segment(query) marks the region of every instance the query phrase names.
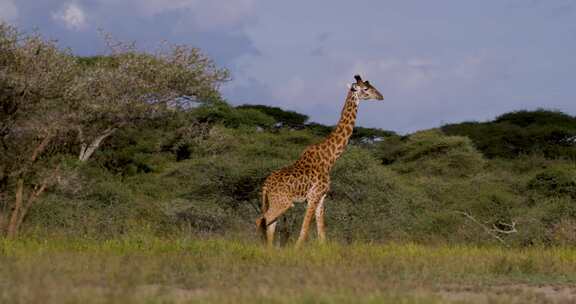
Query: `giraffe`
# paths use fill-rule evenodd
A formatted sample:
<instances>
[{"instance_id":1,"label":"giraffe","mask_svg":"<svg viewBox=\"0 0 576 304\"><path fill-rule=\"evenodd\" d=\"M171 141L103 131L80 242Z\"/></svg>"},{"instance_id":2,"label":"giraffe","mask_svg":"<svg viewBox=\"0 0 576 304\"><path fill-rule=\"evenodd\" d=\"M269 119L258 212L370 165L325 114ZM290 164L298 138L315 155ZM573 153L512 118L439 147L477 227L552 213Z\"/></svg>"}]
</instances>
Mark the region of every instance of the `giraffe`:
<instances>
[{"instance_id":1,"label":"giraffe","mask_svg":"<svg viewBox=\"0 0 576 304\"><path fill-rule=\"evenodd\" d=\"M302 226L295 246L299 248L306 239L311 221L314 215L316 219L318 238L322 244L325 240L325 231L324 216L325 210L324 201L330 185L330 170L344 151L352 134L360 101L373 99L383 100L382 94L367 81L363 81L359 75L355 75L355 82L351 84L346 99L339 122L333 131L321 142L307 147L298 160L291 165L278 170L270 174L266 179L262 187L261 198L261 208L262 214L256 221L257 229L266 240L269 246L273 246L274 234L278 218L297 202L308 202Z\"/></svg>"}]
</instances>

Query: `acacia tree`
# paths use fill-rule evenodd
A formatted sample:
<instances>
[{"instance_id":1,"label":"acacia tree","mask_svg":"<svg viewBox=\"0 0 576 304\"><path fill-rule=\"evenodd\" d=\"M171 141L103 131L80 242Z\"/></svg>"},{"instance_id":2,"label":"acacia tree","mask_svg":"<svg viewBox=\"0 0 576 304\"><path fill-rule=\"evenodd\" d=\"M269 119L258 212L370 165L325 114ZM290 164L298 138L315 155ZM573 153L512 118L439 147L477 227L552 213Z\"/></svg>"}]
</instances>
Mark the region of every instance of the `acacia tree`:
<instances>
[{"instance_id":1,"label":"acacia tree","mask_svg":"<svg viewBox=\"0 0 576 304\"><path fill-rule=\"evenodd\" d=\"M178 111L189 107L191 101L206 102L220 100L218 86L229 78L226 70L217 68L211 59L204 55L199 49L180 45L165 45L153 54L138 51L133 45L112 42L107 38L111 53L107 56L82 58L78 61L86 67L82 79L82 91L86 102L82 103L82 115L77 118L78 136L81 145L79 159L85 162L99 148L102 142L119 128L138 125L138 123L161 116L168 111Z\"/></svg>"},{"instance_id":2,"label":"acacia tree","mask_svg":"<svg viewBox=\"0 0 576 304\"><path fill-rule=\"evenodd\" d=\"M197 49L184 46L165 46L155 53L140 52L130 45L111 44L111 52L108 56L88 59L75 57L67 50L60 50L53 41L47 41L37 35L23 36L13 27L0 23L0 227L10 237L15 237L29 209L56 178L59 171L58 158L66 152L58 147L58 143L74 143L80 146L79 160L86 161L108 136L119 128L136 125L143 120L166 117L166 113L181 111L191 101L219 100L218 85L229 78L227 71L216 67L212 61Z\"/></svg>"},{"instance_id":3,"label":"acacia tree","mask_svg":"<svg viewBox=\"0 0 576 304\"><path fill-rule=\"evenodd\" d=\"M0 124L0 186L2 208L1 225L9 237L15 236L29 208L46 189L58 171L58 167L44 157L52 142L58 137L63 135L70 127L69 123L79 100L77 99L79 87L75 85L75 80L80 74L74 59L67 51L59 50L53 42L44 40L35 35L24 37L14 28L0 23L0 85L1 89ZM15 195L12 204L8 203L10 196L6 193Z\"/></svg>"}]
</instances>

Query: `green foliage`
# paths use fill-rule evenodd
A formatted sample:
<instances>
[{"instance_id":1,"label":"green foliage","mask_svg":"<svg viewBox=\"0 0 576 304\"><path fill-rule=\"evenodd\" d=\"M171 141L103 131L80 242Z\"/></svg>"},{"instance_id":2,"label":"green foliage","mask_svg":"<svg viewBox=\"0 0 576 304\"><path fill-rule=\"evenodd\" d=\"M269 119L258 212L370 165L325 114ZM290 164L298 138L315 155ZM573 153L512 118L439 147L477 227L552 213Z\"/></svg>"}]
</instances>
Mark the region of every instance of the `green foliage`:
<instances>
[{"instance_id":1,"label":"green foliage","mask_svg":"<svg viewBox=\"0 0 576 304\"><path fill-rule=\"evenodd\" d=\"M258 126L264 128L271 128L274 124L274 119L266 114L254 109L237 109L236 112L238 122L240 125L253 126Z\"/></svg>"},{"instance_id":2,"label":"green foliage","mask_svg":"<svg viewBox=\"0 0 576 304\"><path fill-rule=\"evenodd\" d=\"M376 128L368 128L356 126L353 131L350 141L351 144L359 144L370 145L378 142L386 138L398 136L394 132L380 129ZM330 134L335 127L336 126L328 126L316 123L309 123L305 125L305 128L314 134L318 136L324 137Z\"/></svg>"},{"instance_id":3,"label":"green foliage","mask_svg":"<svg viewBox=\"0 0 576 304\"><path fill-rule=\"evenodd\" d=\"M441 128L447 135L457 135L470 137L478 149L486 156L490 158L500 157L505 158L514 158L521 155L538 153L548 158L555 159L559 158L576 159L576 118L558 111L538 110L536 111L520 111L503 114L491 122L480 123L472 122L446 125Z\"/></svg>"},{"instance_id":4,"label":"green foliage","mask_svg":"<svg viewBox=\"0 0 576 304\"><path fill-rule=\"evenodd\" d=\"M526 111L526 110L507 113L498 116L494 121L494 123L508 123L522 127L535 126L533 125L546 126L553 125L572 129L576 128L576 118L563 112L540 109L533 111Z\"/></svg>"},{"instance_id":5,"label":"green foliage","mask_svg":"<svg viewBox=\"0 0 576 304\"><path fill-rule=\"evenodd\" d=\"M351 148L337 164L333 172L333 179L332 192L328 199L328 223L335 231L331 232L334 236L349 242L360 239L367 240L400 239L410 234L424 205L428 203L421 191L403 183L398 175L388 168L381 166L377 160L369 152L359 148Z\"/></svg>"},{"instance_id":6,"label":"green foliage","mask_svg":"<svg viewBox=\"0 0 576 304\"><path fill-rule=\"evenodd\" d=\"M303 127L307 120L308 120L308 116L293 111L289 111L281 109L281 108L263 105L242 105L237 107L237 109L242 109L247 110L247 109L259 111L273 118L276 124L279 124L284 127Z\"/></svg>"},{"instance_id":7,"label":"green foliage","mask_svg":"<svg viewBox=\"0 0 576 304\"><path fill-rule=\"evenodd\" d=\"M380 141L388 137L397 136L395 132L380 129L376 128L370 128L360 127L356 126L358 127L354 127L353 133L350 140L352 144L372 144Z\"/></svg>"},{"instance_id":8,"label":"green foliage","mask_svg":"<svg viewBox=\"0 0 576 304\"><path fill-rule=\"evenodd\" d=\"M80 57L76 57L77 62L81 65L86 68L92 68L100 65L112 68L119 66L117 61L114 57L110 56L97 55L97 56Z\"/></svg>"},{"instance_id":9,"label":"green foliage","mask_svg":"<svg viewBox=\"0 0 576 304\"><path fill-rule=\"evenodd\" d=\"M26 214L26 229L29 234L56 233L103 238L142 233L171 236L178 234L230 235L254 238L254 219L259 215L259 187L270 172L292 163L308 145L319 142L334 129L329 126L307 122L307 115L261 105L231 106L222 100L216 86L227 79L227 71L218 68L196 48L174 46L151 55L122 45L110 56L76 57L37 36L22 38L15 29L1 25L0 35L0 210L9 211L20 179L26 199L45 187L46 192ZM349 148L332 170L332 187L326 201L329 239L352 243L359 240L374 242L464 243L483 244L498 242L522 246L559 244L572 246L576 240L573 235L576 219L576 146L576 118L556 111L537 110L507 113L490 122L468 122L402 136L384 130L356 127ZM298 204L281 219L279 233L290 242L298 235L305 205ZM108 134L88 163L78 161L78 149L84 149L109 130ZM495 272L532 271L533 262L510 265L507 260L491 265ZM0 215L0 226L5 226L6 214Z\"/></svg>"},{"instance_id":10,"label":"green foliage","mask_svg":"<svg viewBox=\"0 0 576 304\"><path fill-rule=\"evenodd\" d=\"M566 230L576 218L576 209L569 179L574 167L560 160L553 161L538 157L509 160L484 160L465 137L444 135L437 129L404 137L394 136L386 138L373 149L352 145L337 163L332 173L332 188L326 200L329 239L352 243L361 240L375 242L386 241L436 243L467 243L482 244L499 242L488 230L497 228L506 232L514 222L518 232L498 235L509 245L568 244L572 240ZM30 231L51 230L110 236L144 230L161 235L179 233L222 235L241 235L255 239L253 221L258 216L260 184L269 173L292 162L306 146L322 140L307 130L282 129L271 132L242 127L230 128L217 124L191 145L189 158L176 161L175 151L162 144L168 142L167 129L127 130L120 133L95 155L93 164L81 168L82 175L64 175L61 180L70 186L60 190L61 185L47 197L43 206L30 214ZM282 219L278 228L279 237L292 243L298 234L305 206L297 203ZM130 169L137 164L146 164L150 171ZM552 179L542 174L562 170ZM390 165L381 164L386 158ZM82 223L82 229L73 228Z\"/></svg>"},{"instance_id":11,"label":"green foliage","mask_svg":"<svg viewBox=\"0 0 576 304\"><path fill-rule=\"evenodd\" d=\"M307 129L314 134L318 136L324 137L330 134L332 131L334 127L332 126L328 126L316 123L310 123L306 125L306 129Z\"/></svg>"},{"instance_id":12,"label":"green foliage","mask_svg":"<svg viewBox=\"0 0 576 304\"><path fill-rule=\"evenodd\" d=\"M468 176L476 174L482 169L484 162L482 155L476 151L471 142L468 138L459 136L447 136L436 130L430 130L416 133L406 138L402 138L395 136L390 137L381 142L376 151L376 155L381 159L383 164L393 164L393 168L398 171L403 173L416 172L421 174L463 176Z\"/></svg>"},{"instance_id":13,"label":"green foliage","mask_svg":"<svg viewBox=\"0 0 576 304\"><path fill-rule=\"evenodd\" d=\"M535 191L546 196L568 196L576 199L576 168L573 164L569 166L559 166L548 168L537 174L528 182L528 189Z\"/></svg>"},{"instance_id":14,"label":"green foliage","mask_svg":"<svg viewBox=\"0 0 576 304\"><path fill-rule=\"evenodd\" d=\"M274 118L256 109L246 108L235 108L225 103L217 103L215 104L203 106L195 110L194 114L200 122L219 123L231 128L238 128L243 126L252 127L271 128L275 122Z\"/></svg>"},{"instance_id":15,"label":"green foliage","mask_svg":"<svg viewBox=\"0 0 576 304\"><path fill-rule=\"evenodd\" d=\"M38 198L53 183L59 173L60 161L75 153L81 161L88 161L106 139L116 133L124 136L100 155L100 164L114 174L128 175L145 174L159 170L159 164L165 156L157 145L161 137L158 133L170 128L156 129L150 122L158 123L178 114L190 112L196 103L224 103L216 87L229 78L227 70L216 67L213 61L196 48L186 46L165 44L154 53L139 50L132 45L109 40L110 55L85 58L73 56L68 49L61 49L54 42L37 35L25 35L5 23L0 23L0 145L0 209L9 211L10 222L2 212L0 216L0 230L12 238L17 234L20 224ZM258 113L239 113L238 117L259 124L272 124L271 120ZM171 140L179 148L189 144L180 138ZM110 193L102 190L104 196L87 199L104 202ZM15 197L9 202L4 199L5 195ZM129 131L138 140L125 135ZM152 139L146 143L144 138L151 135ZM178 125L177 131L189 124ZM125 201L126 197L117 200Z\"/></svg>"},{"instance_id":16,"label":"green foliage","mask_svg":"<svg viewBox=\"0 0 576 304\"><path fill-rule=\"evenodd\" d=\"M163 136L167 135L160 129L147 128L143 130L137 129L127 128L119 131L114 137L107 141L102 150L97 152L94 157L94 162L102 166L108 171L114 174L129 176L160 171L163 163L174 158L174 154L163 151L162 146L163 142L168 139Z\"/></svg>"}]
</instances>

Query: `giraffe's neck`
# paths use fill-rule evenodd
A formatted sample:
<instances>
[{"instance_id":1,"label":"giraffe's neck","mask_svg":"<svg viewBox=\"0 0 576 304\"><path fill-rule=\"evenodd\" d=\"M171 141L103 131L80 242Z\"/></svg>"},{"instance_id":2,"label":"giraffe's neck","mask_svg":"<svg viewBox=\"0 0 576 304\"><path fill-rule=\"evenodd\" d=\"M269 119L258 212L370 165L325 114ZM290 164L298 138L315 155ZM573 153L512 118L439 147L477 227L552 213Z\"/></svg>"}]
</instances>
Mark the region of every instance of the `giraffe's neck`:
<instances>
[{"instance_id":1,"label":"giraffe's neck","mask_svg":"<svg viewBox=\"0 0 576 304\"><path fill-rule=\"evenodd\" d=\"M356 119L359 101L358 96L351 89L348 93L341 115L340 119L336 127L325 140L324 143L331 152L333 150L331 162L332 166L344 151L352 134Z\"/></svg>"}]
</instances>

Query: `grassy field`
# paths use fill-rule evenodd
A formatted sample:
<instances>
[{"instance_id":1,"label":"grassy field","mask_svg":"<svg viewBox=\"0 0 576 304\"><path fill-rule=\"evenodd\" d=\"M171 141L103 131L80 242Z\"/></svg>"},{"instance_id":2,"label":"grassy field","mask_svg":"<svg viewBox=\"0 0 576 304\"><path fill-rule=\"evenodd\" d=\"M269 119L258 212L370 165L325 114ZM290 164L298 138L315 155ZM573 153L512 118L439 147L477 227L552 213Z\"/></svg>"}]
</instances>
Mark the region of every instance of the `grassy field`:
<instances>
[{"instance_id":1,"label":"grassy field","mask_svg":"<svg viewBox=\"0 0 576 304\"><path fill-rule=\"evenodd\" d=\"M164 239L145 237L132 237L124 239L106 240L67 239L52 238L48 240L33 238L0 241L0 303L296 303L572 303L576 297L576 248L544 248L512 249L496 247L449 246L425 246L413 244L329 244L322 246L311 243L300 251L290 247L269 249L251 241L216 239Z\"/></svg>"}]
</instances>

